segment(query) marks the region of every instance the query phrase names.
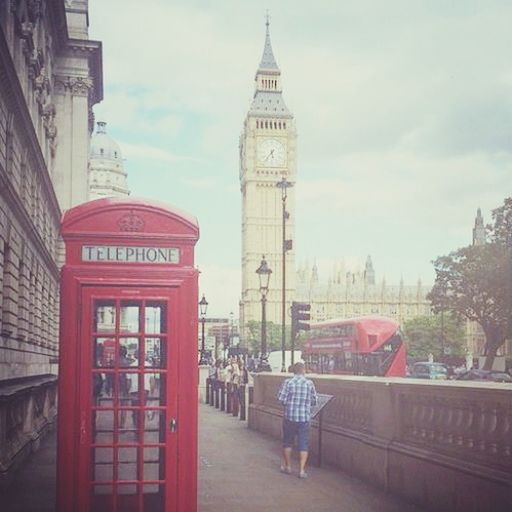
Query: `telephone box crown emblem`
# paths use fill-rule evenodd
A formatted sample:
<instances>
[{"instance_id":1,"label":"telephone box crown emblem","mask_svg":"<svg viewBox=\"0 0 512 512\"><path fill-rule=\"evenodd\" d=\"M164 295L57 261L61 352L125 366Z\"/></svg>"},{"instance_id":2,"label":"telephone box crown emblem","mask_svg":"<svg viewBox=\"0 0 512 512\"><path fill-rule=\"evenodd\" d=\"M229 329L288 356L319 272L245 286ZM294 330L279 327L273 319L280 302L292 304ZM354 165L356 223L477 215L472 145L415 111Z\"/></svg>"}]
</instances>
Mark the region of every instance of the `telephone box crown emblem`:
<instances>
[{"instance_id":1,"label":"telephone box crown emblem","mask_svg":"<svg viewBox=\"0 0 512 512\"><path fill-rule=\"evenodd\" d=\"M118 223L120 231L131 232L138 232L143 231L145 225L144 221L141 217L137 215L132 212L128 213L130 214L125 215L119 219Z\"/></svg>"}]
</instances>

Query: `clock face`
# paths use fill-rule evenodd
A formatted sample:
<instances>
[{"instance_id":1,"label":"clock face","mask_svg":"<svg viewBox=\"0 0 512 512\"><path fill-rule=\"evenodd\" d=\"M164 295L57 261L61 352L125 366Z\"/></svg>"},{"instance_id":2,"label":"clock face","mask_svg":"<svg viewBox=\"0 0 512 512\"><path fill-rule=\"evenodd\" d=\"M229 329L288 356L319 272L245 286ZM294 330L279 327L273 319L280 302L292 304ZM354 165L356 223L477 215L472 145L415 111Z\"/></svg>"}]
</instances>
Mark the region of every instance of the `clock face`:
<instances>
[{"instance_id":1,"label":"clock face","mask_svg":"<svg viewBox=\"0 0 512 512\"><path fill-rule=\"evenodd\" d=\"M265 139L258 145L258 160L259 164L268 167L281 167L285 165L286 161L286 148L284 144L275 139Z\"/></svg>"}]
</instances>

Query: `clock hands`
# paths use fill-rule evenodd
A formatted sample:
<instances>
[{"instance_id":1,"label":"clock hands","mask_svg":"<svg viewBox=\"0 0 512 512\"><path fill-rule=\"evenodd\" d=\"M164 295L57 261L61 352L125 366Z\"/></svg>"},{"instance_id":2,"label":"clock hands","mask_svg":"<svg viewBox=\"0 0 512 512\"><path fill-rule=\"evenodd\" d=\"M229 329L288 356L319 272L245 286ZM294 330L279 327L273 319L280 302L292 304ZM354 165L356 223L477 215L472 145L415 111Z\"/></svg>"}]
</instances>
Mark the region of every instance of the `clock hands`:
<instances>
[{"instance_id":1,"label":"clock hands","mask_svg":"<svg viewBox=\"0 0 512 512\"><path fill-rule=\"evenodd\" d=\"M272 149L268 155L266 156L268 157L265 157L264 161L266 161L272 156L273 159L274 155L274 149Z\"/></svg>"}]
</instances>

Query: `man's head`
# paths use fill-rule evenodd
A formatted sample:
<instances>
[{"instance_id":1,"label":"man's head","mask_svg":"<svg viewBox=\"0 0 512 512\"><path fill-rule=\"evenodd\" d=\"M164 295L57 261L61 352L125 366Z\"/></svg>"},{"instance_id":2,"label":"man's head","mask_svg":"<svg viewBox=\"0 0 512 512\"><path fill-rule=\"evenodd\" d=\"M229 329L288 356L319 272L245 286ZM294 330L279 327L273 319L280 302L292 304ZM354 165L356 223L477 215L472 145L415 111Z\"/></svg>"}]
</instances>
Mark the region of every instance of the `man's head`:
<instances>
[{"instance_id":1,"label":"man's head","mask_svg":"<svg viewBox=\"0 0 512 512\"><path fill-rule=\"evenodd\" d=\"M293 373L296 375L301 375L305 374L305 367L304 363L300 362L298 362L293 365Z\"/></svg>"}]
</instances>

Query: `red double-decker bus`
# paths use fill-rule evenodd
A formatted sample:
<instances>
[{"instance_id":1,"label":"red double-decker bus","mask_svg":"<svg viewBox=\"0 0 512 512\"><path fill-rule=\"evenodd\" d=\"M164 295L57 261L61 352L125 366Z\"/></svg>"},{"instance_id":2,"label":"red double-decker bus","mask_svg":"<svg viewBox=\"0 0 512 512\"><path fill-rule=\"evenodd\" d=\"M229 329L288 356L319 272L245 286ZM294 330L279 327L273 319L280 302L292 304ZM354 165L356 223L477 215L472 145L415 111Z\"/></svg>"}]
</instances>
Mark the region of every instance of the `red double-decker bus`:
<instances>
[{"instance_id":1,"label":"red double-decker bus","mask_svg":"<svg viewBox=\"0 0 512 512\"><path fill-rule=\"evenodd\" d=\"M306 367L309 372L320 373L377 376L393 376L406 377L406 350L399 324L395 321L386 317L368 316L343 320L334 320L311 324L309 335L304 344L303 357L306 363Z\"/></svg>"}]
</instances>

